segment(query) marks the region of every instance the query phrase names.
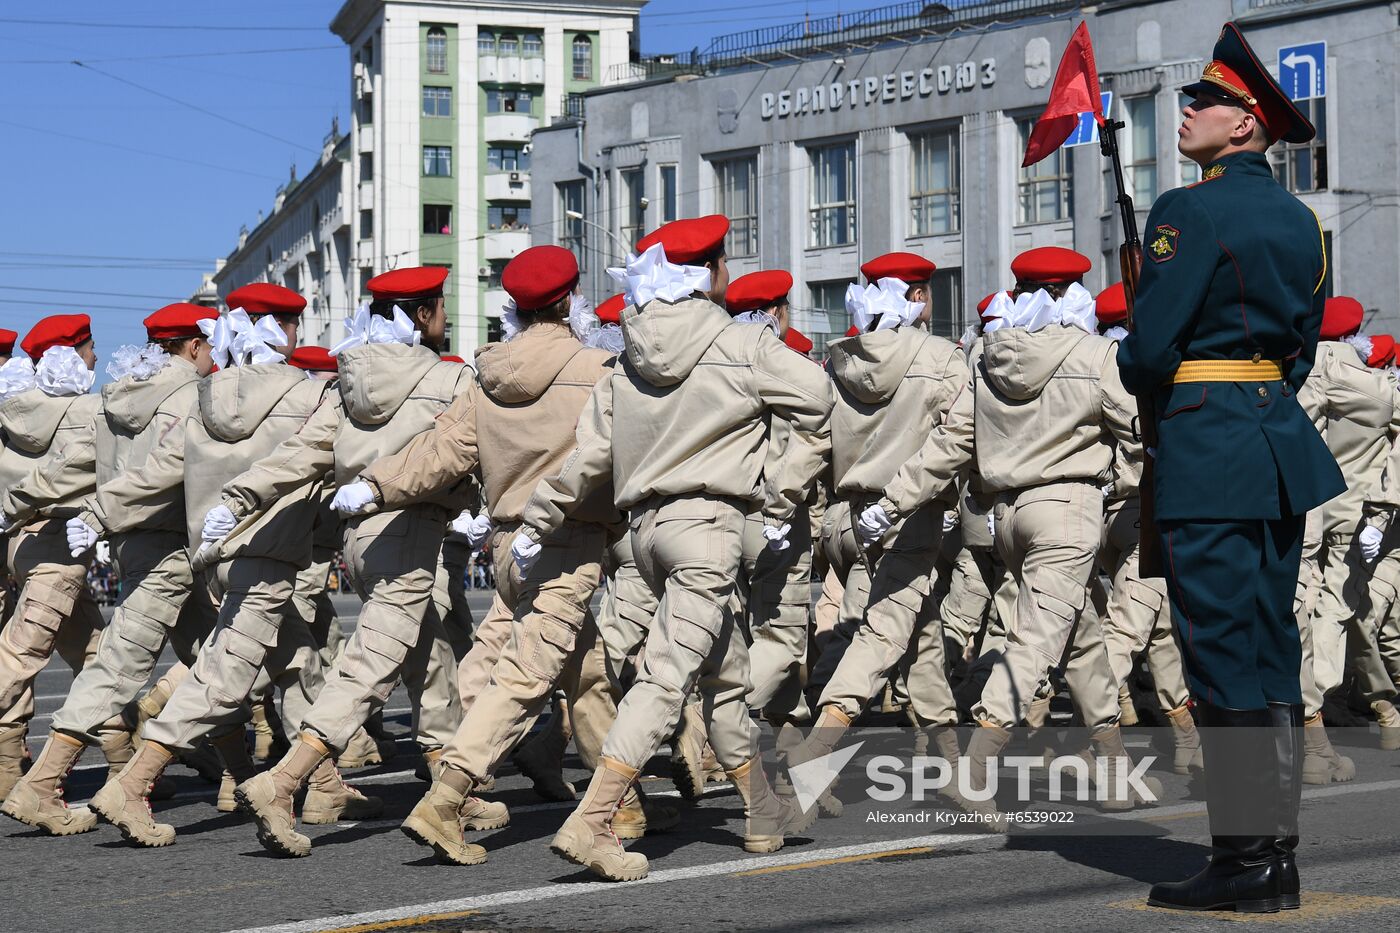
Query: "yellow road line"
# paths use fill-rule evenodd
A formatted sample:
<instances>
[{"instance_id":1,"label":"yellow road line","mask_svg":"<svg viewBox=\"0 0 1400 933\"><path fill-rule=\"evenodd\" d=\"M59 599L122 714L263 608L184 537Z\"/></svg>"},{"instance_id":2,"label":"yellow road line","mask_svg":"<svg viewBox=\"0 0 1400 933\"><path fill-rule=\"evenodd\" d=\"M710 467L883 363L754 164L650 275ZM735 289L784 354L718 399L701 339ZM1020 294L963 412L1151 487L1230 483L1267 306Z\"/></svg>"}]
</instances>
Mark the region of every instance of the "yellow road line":
<instances>
[{"instance_id":1,"label":"yellow road line","mask_svg":"<svg viewBox=\"0 0 1400 933\"><path fill-rule=\"evenodd\" d=\"M734 873L732 877L742 877L815 868L839 864L846 864L886 858L903 855L924 854L932 851L932 847L913 848L810 861L788 865L784 865Z\"/></svg>"},{"instance_id":2,"label":"yellow road line","mask_svg":"<svg viewBox=\"0 0 1400 933\"><path fill-rule=\"evenodd\" d=\"M408 928L430 923L461 919L480 914L476 909L456 912L421 915L395 920L329 929L324 933L378 933L376 932Z\"/></svg>"}]
</instances>

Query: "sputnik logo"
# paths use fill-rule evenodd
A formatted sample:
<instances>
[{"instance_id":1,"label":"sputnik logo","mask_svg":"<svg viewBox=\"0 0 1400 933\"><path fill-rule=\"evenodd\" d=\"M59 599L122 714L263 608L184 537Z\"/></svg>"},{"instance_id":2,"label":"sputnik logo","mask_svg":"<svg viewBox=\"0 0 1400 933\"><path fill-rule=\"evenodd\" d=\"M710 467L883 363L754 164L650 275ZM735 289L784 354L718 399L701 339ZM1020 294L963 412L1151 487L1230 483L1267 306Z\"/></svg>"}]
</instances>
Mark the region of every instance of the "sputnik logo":
<instances>
[{"instance_id":1,"label":"sputnik logo","mask_svg":"<svg viewBox=\"0 0 1400 933\"><path fill-rule=\"evenodd\" d=\"M865 743L862 741L819 757L791 766L787 772L804 815L815 805L820 797L830 788L842 771Z\"/></svg>"}]
</instances>

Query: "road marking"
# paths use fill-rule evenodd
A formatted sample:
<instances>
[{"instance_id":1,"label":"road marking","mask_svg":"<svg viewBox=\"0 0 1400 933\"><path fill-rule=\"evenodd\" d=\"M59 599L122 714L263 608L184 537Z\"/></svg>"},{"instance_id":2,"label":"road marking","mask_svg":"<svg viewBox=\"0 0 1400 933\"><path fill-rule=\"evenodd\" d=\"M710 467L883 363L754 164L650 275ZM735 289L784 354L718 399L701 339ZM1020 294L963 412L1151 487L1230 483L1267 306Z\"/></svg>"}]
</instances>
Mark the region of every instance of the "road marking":
<instances>
[{"instance_id":1,"label":"road marking","mask_svg":"<svg viewBox=\"0 0 1400 933\"><path fill-rule=\"evenodd\" d=\"M936 834L782 855L743 858L673 869L654 870L644 879L622 884L607 882L575 882L554 884L451 900L232 931L237 933L340 933L347 927L414 919L425 916L464 911L478 911L536 901L609 892L616 894L632 887L685 881L716 876L750 873L760 869L809 863L815 860L840 860L879 853L888 854L915 849L929 849L954 843L982 847L1005 844L1005 836L970 836L955 834Z\"/></svg>"},{"instance_id":2,"label":"road marking","mask_svg":"<svg viewBox=\"0 0 1400 933\"><path fill-rule=\"evenodd\" d=\"M370 933L416 926L423 924L466 918L478 914L477 910L466 910L439 914L423 915L376 923L360 924L348 927L339 927L325 933Z\"/></svg>"},{"instance_id":3,"label":"road marking","mask_svg":"<svg viewBox=\"0 0 1400 933\"><path fill-rule=\"evenodd\" d=\"M906 855L925 854L934 850L926 846L891 851L816 860L802 863L762 868L735 873L734 877L740 877L810 869L838 864L846 864Z\"/></svg>"}]
</instances>

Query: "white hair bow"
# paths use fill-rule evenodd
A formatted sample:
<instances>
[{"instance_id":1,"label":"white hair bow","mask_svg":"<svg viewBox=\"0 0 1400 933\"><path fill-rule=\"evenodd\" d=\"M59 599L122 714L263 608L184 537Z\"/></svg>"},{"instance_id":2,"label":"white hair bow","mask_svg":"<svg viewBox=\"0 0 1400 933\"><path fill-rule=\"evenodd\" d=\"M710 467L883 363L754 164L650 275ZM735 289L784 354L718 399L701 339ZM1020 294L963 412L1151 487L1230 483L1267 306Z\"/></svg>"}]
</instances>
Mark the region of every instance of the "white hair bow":
<instances>
[{"instance_id":1,"label":"white hair bow","mask_svg":"<svg viewBox=\"0 0 1400 933\"><path fill-rule=\"evenodd\" d=\"M1023 293L1013 301L1005 292L999 292L985 313L990 319L984 328L986 334L1007 327L1023 328L1034 333L1052 324L1076 327L1088 333L1095 333L1095 304L1093 296L1080 283L1072 283L1067 287L1063 296L1056 300L1044 289L1038 289L1033 293Z\"/></svg>"},{"instance_id":2,"label":"white hair bow","mask_svg":"<svg viewBox=\"0 0 1400 933\"><path fill-rule=\"evenodd\" d=\"M1104 337L1120 342L1125 339L1129 333L1126 328L1119 325L1115 325L1106 329L1103 334Z\"/></svg>"},{"instance_id":3,"label":"white hair bow","mask_svg":"<svg viewBox=\"0 0 1400 933\"><path fill-rule=\"evenodd\" d=\"M758 324L769 327L776 336L779 331L779 322L773 314L763 310L745 311L735 315L733 320L743 323Z\"/></svg>"},{"instance_id":4,"label":"white hair bow","mask_svg":"<svg viewBox=\"0 0 1400 933\"><path fill-rule=\"evenodd\" d=\"M213 360L222 369L246 364L265 364L285 360L283 354L271 348L287 346L287 337L272 314L263 315L255 324L245 310L237 309L212 321L202 320L197 323L210 343Z\"/></svg>"},{"instance_id":5,"label":"white hair bow","mask_svg":"<svg viewBox=\"0 0 1400 933\"><path fill-rule=\"evenodd\" d=\"M854 324L861 333L867 332L872 322L878 321L874 329L879 330L911 325L916 321L925 307L925 303L908 301L905 297L909 288L904 281L891 277L880 278L875 284L862 287L854 283L848 286L845 298L846 311L851 314Z\"/></svg>"},{"instance_id":6,"label":"white hair bow","mask_svg":"<svg viewBox=\"0 0 1400 933\"><path fill-rule=\"evenodd\" d=\"M72 346L54 346L45 351L35 369L36 382L39 388L51 397L55 397L86 394L95 382L95 375Z\"/></svg>"},{"instance_id":7,"label":"white hair bow","mask_svg":"<svg viewBox=\"0 0 1400 933\"><path fill-rule=\"evenodd\" d=\"M669 302L676 302L698 291L708 291L711 285L711 271L703 266L678 265L668 261L662 243L656 243L639 255L629 253L624 267L609 267L607 274L620 285L626 296L628 304L639 307L655 297Z\"/></svg>"},{"instance_id":8,"label":"white hair bow","mask_svg":"<svg viewBox=\"0 0 1400 933\"><path fill-rule=\"evenodd\" d=\"M33 388L37 385L34 365L28 356L21 355L13 357L0 367L0 402Z\"/></svg>"},{"instance_id":9,"label":"white hair bow","mask_svg":"<svg viewBox=\"0 0 1400 933\"><path fill-rule=\"evenodd\" d=\"M1373 351L1374 346L1371 337L1360 334L1354 334L1344 338L1342 341L1352 346L1358 354L1363 365L1368 365Z\"/></svg>"},{"instance_id":10,"label":"white hair bow","mask_svg":"<svg viewBox=\"0 0 1400 933\"><path fill-rule=\"evenodd\" d=\"M154 343L140 347L129 345L123 345L114 352L106 370L110 378L115 381L129 375L137 381L145 381L151 378L161 370L170 359L170 355Z\"/></svg>"},{"instance_id":11,"label":"white hair bow","mask_svg":"<svg viewBox=\"0 0 1400 933\"><path fill-rule=\"evenodd\" d=\"M615 354L623 352L625 348L625 338L620 325L610 323L600 327L590 335L584 342L586 346L604 350Z\"/></svg>"},{"instance_id":12,"label":"white hair bow","mask_svg":"<svg viewBox=\"0 0 1400 933\"><path fill-rule=\"evenodd\" d=\"M397 343L409 346L418 346L422 336L408 316L398 305L394 305L392 319L372 313L368 304L361 304L353 317L347 320L345 327L348 336L329 350L331 356L336 357L346 350L359 345Z\"/></svg>"},{"instance_id":13,"label":"white hair bow","mask_svg":"<svg viewBox=\"0 0 1400 933\"><path fill-rule=\"evenodd\" d=\"M601 326L592 303L580 293L575 292L571 295L570 308L568 319L571 332L581 342L587 344L589 339Z\"/></svg>"},{"instance_id":14,"label":"white hair bow","mask_svg":"<svg viewBox=\"0 0 1400 933\"><path fill-rule=\"evenodd\" d=\"M513 298L508 297L502 308L501 318L502 330L502 342L510 342L523 331L524 327L518 315L518 307Z\"/></svg>"}]
</instances>

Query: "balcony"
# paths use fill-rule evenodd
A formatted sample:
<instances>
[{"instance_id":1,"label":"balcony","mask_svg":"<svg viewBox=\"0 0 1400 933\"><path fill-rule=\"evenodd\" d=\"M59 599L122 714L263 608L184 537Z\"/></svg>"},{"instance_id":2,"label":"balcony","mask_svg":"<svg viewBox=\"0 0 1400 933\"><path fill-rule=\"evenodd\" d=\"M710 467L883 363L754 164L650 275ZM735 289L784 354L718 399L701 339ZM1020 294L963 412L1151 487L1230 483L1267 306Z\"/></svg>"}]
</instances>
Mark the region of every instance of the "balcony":
<instances>
[{"instance_id":1,"label":"balcony","mask_svg":"<svg viewBox=\"0 0 1400 933\"><path fill-rule=\"evenodd\" d=\"M489 201L531 201L530 176L528 172L507 172L503 171L490 173L485 176L485 198Z\"/></svg>"},{"instance_id":2,"label":"balcony","mask_svg":"<svg viewBox=\"0 0 1400 933\"><path fill-rule=\"evenodd\" d=\"M519 56L498 56L498 76L497 80L503 83L517 83L521 82L522 60Z\"/></svg>"},{"instance_id":3,"label":"balcony","mask_svg":"<svg viewBox=\"0 0 1400 933\"><path fill-rule=\"evenodd\" d=\"M538 121L528 114L514 113L496 113L486 115L484 122L484 130L487 143L523 143L528 142L531 134L538 125Z\"/></svg>"},{"instance_id":4,"label":"balcony","mask_svg":"<svg viewBox=\"0 0 1400 933\"><path fill-rule=\"evenodd\" d=\"M544 59L540 57L524 58L520 79L522 83L540 85L545 83L544 70Z\"/></svg>"},{"instance_id":5,"label":"balcony","mask_svg":"<svg viewBox=\"0 0 1400 933\"><path fill-rule=\"evenodd\" d=\"M499 317L509 295L504 289L495 288L484 291L484 313L491 317Z\"/></svg>"},{"instance_id":6,"label":"balcony","mask_svg":"<svg viewBox=\"0 0 1400 933\"><path fill-rule=\"evenodd\" d=\"M493 55L482 55L479 59L479 63L478 72L480 81L489 82L494 82L499 81L499 60L497 56Z\"/></svg>"},{"instance_id":7,"label":"balcony","mask_svg":"<svg viewBox=\"0 0 1400 933\"><path fill-rule=\"evenodd\" d=\"M530 246L530 234L528 230L520 230L506 231L490 231L484 237L484 259L489 260L510 260Z\"/></svg>"},{"instance_id":8,"label":"balcony","mask_svg":"<svg viewBox=\"0 0 1400 933\"><path fill-rule=\"evenodd\" d=\"M359 129L357 144L357 152L363 154L373 153L374 149L374 129L373 125L362 125Z\"/></svg>"}]
</instances>

